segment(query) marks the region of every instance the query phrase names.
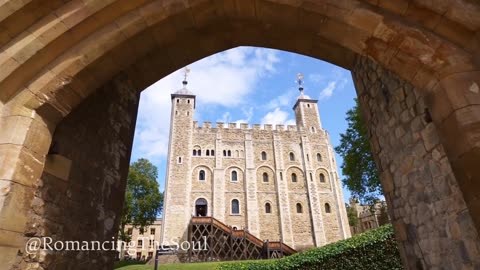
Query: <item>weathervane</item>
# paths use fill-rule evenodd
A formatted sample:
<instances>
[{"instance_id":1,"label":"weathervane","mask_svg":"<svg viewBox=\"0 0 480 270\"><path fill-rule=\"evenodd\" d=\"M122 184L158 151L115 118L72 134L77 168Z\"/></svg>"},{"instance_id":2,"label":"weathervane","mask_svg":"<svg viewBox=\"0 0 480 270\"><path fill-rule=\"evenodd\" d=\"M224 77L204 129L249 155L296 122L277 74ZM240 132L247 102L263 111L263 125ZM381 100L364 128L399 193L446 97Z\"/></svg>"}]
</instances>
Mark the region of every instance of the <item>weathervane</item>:
<instances>
[{"instance_id":1,"label":"weathervane","mask_svg":"<svg viewBox=\"0 0 480 270\"><path fill-rule=\"evenodd\" d=\"M303 80L304 76L300 73L299 72L297 76L297 81L295 82L297 82L299 86L299 90L302 94L303 92Z\"/></svg>"},{"instance_id":2,"label":"weathervane","mask_svg":"<svg viewBox=\"0 0 480 270\"><path fill-rule=\"evenodd\" d=\"M187 80L187 78L188 74L190 73L190 69L187 67L185 67L184 72L184 78L183 82L182 82L185 87L188 83Z\"/></svg>"}]
</instances>

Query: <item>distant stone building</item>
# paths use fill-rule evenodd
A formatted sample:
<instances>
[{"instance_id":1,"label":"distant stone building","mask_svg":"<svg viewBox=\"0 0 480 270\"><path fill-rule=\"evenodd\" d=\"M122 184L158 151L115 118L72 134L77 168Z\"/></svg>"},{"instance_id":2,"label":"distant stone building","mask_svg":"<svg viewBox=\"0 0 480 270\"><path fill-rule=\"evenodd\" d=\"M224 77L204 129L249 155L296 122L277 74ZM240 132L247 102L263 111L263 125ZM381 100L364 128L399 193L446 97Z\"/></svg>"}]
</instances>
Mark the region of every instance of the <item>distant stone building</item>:
<instances>
[{"instance_id":1,"label":"distant stone building","mask_svg":"<svg viewBox=\"0 0 480 270\"><path fill-rule=\"evenodd\" d=\"M192 216L211 216L232 227L239 229L244 229L263 240L280 240L298 250L324 245L351 236L333 150L327 131L322 128L317 102L304 94L300 79L300 95L293 107L297 125L286 126L278 125L274 127L268 124L262 126L255 124L251 129L249 124L217 123L214 128L210 122L204 122L201 127L193 121L196 103L196 96L186 88L186 80L183 88L171 95L172 104L169 148L168 153L165 199L162 233L162 240L165 244L187 239L188 225Z\"/></svg>"},{"instance_id":2,"label":"distant stone building","mask_svg":"<svg viewBox=\"0 0 480 270\"><path fill-rule=\"evenodd\" d=\"M385 224L390 222L387 212L387 206L385 201L378 202L374 205L362 205L354 198L350 198L350 207L354 209L357 216L357 224L354 226L350 226L351 234L353 235L365 232L366 231L377 228Z\"/></svg>"},{"instance_id":3,"label":"distant stone building","mask_svg":"<svg viewBox=\"0 0 480 270\"><path fill-rule=\"evenodd\" d=\"M157 219L153 224L145 228L144 232L141 234L139 229L135 228L131 225L126 225L125 230L127 234L131 237L131 244L124 251L131 258L139 260L147 260L154 257L157 246L160 242L161 235L162 221L161 219Z\"/></svg>"}]
</instances>

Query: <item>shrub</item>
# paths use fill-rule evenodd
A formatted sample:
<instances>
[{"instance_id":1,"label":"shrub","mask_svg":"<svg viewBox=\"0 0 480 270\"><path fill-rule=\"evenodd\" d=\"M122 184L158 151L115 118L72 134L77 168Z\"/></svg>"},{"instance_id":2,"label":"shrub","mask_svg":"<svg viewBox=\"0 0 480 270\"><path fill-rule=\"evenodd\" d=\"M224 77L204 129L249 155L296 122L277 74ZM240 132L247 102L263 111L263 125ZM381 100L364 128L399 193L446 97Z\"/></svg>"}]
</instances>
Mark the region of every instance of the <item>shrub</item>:
<instances>
[{"instance_id":1,"label":"shrub","mask_svg":"<svg viewBox=\"0 0 480 270\"><path fill-rule=\"evenodd\" d=\"M311 270L369 270L373 269L384 270L388 270L403 269L397 245L391 225L386 225L379 228L353 237L346 240L339 241L322 247L313 249L276 260L272 260L249 262L223 263L216 269L223 270L295 270L300 269Z\"/></svg>"}]
</instances>

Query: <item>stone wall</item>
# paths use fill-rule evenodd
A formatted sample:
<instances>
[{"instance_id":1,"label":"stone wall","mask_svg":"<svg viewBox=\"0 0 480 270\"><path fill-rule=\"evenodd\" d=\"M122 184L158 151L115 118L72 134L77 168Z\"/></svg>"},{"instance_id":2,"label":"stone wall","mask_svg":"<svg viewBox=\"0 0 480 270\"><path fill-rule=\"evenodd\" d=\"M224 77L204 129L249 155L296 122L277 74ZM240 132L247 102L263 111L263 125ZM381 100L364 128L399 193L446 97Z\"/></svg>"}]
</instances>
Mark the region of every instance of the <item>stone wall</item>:
<instances>
[{"instance_id":1,"label":"stone wall","mask_svg":"<svg viewBox=\"0 0 480 270\"><path fill-rule=\"evenodd\" d=\"M171 138L169 154L169 165L171 169L167 169L167 185L165 225L165 235L182 235L182 222L177 222L173 230L169 228L169 218L176 213L175 219L179 219L178 211L173 211L170 206L181 207L184 191L192 193L188 197L189 203L183 202L184 207L189 214L195 214L195 201L199 198L205 198L208 203L208 214L227 224L239 228L246 228L252 233L265 240L281 240L295 248L304 249L315 246L320 246L349 236L348 226L343 224L347 220L339 179L332 176L337 175L330 142L326 131L321 128L317 105L315 100L300 99L295 107L295 113L300 116L298 126L270 125L254 125L251 129L248 124L223 123L217 122L214 128L210 122L204 122L200 127L198 122L192 122L190 127L185 126L194 111L193 106L182 108L192 96L180 96L173 99ZM231 202L234 198L240 201L240 214L231 214ZM326 215L321 214L326 201L330 204L333 212ZM198 180L199 169L204 169L206 173L206 180ZM237 171L238 181L231 182L232 169ZM179 175L188 173L189 183L185 183ZM320 182L319 169L325 174L325 183ZM272 213L265 213L266 202L270 203ZM179 164L176 159L181 151L184 163ZM301 204L303 212L297 213L297 203ZM296 173L296 182L292 181L292 173ZM268 181L264 181L263 173L268 174ZM304 129L303 124L314 129ZM266 155L265 161L262 157L263 151ZM176 195L169 199L170 194ZM322 155L317 160L317 154Z\"/></svg>"},{"instance_id":2,"label":"stone wall","mask_svg":"<svg viewBox=\"0 0 480 270\"><path fill-rule=\"evenodd\" d=\"M365 57L358 57L352 72L363 114L370 132L372 149L380 172L383 189L387 200L389 213L392 219L404 262L411 269L478 269L480 265L480 240L452 170L436 128L425 105L421 91Z\"/></svg>"},{"instance_id":3,"label":"stone wall","mask_svg":"<svg viewBox=\"0 0 480 270\"><path fill-rule=\"evenodd\" d=\"M36 190L29 216L26 233L26 237L52 237L54 241L60 240L97 241L111 241L117 234L124 197L139 98L139 94L135 91L126 77L119 75L95 93L59 123L55 131L43 173L36 185ZM75 251L73 252L41 252L35 256L24 256L22 261L17 265L20 269L111 269L115 252Z\"/></svg>"},{"instance_id":4,"label":"stone wall","mask_svg":"<svg viewBox=\"0 0 480 270\"><path fill-rule=\"evenodd\" d=\"M170 135L167 162L167 173L165 182L166 188L165 187L164 209L162 233L162 242L165 244L170 244L181 239L187 239L187 228L194 209L193 204L195 203L191 197L193 178L192 169L194 164L192 155L193 149L192 139L193 129L193 117L195 104L195 100L194 96L181 94L177 95L173 94L172 97ZM191 206L191 212L187 207Z\"/></svg>"}]
</instances>

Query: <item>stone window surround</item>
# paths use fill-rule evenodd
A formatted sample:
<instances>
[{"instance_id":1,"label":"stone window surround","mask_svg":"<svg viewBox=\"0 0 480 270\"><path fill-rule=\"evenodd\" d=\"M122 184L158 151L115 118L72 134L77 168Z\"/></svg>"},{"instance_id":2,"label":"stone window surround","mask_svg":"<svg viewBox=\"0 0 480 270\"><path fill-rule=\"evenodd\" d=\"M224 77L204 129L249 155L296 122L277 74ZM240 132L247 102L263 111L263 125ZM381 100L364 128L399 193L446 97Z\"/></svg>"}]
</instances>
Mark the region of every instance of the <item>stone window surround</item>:
<instances>
[{"instance_id":1,"label":"stone window surround","mask_svg":"<svg viewBox=\"0 0 480 270\"><path fill-rule=\"evenodd\" d=\"M265 214L271 215L272 213L272 203L269 201L267 201L264 203L265 207ZM267 206L268 204L268 208Z\"/></svg>"},{"instance_id":2,"label":"stone window surround","mask_svg":"<svg viewBox=\"0 0 480 270\"><path fill-rule=\"evenodd\" d=\"M292 173L291 175L291 179L293 183L297 183L298 181L298 179L296 173Z\"/></svg>"},{"instance_id":3,"label":"stone window surround","mask_svg":"<svg viewBox=\"0 0 480 270\"><path fill-rule=\"evenodd\" d=\"M230 215L233 216L240 216L242 215L240 200L237 198L232 198L230 201ZM235 199L238 203L238 213L233 213L233 202Z\"/></svg>"},{"instance_id":4,"label":"stone window surround","mask_svg":"<svg viewBox=\"0 0 480 270\"><path fill-rule=\"evenodd\" d=\"M319 175L319 179L320 183L326 183L326 178L324 173L322 171Z\"/></svg>"},{"instance_id":5,"label":"stone window surround","mask_svg":"<svg viewBox=\"0 0 480 270\"><path fill-rule=\"evenodd\" d=\"M296 209L295 213L298 214L303 214L303 207L302 203L298 202L294 205L296 205Z\"/></svg>"},{"instance_id":6,"label":"stone window surround","mask_svg":"<svg viewBox=\"0 0 480 270\"><path fill-rule=\"evenodd\" d=\"M202 150L194 149L193 149L192 153L192 157L210 158L214 158L215 156L215 150L213 149L207 149L205 150L205 154L204 156L197 154L200 152L197 152Z\"/></svg>"},{"instance_id":7,"label":"stone window surround","mask_svg":"<svg viewBox=\"0 0 480 270\"><path fill-rule=\"evenodd\" d=\"M261 159L262 161L266 161L267 159L267 155L266 151L262 151L261 154Z\"/></svg>"},{"instance_id":8,"label":"stone window surround","mask_svg":"<svg viewBox=\"0 0 480 270\"><path fill-rule=\"evenodd\" d=\"M206 173L204 169L200 169L198 173L198 180L201 181L206 181ZM202 174L203 171L203 176Z\"/></svg>"},{"instance_id":9,"label":"stone window surround","mask_svg":"<svg viewBox=\"0 0 480 270\"><path fill-rule=\"evenodd\" d=\"M330 202L329 204L328 202L324 204L324 209L325 213L330 214L332 213L332 208L331 210Z\"/></svg>"},{"instance_id":10,"label":"stone window surround","mask_svg":"<svg viewBox=\"0 0 480 270\"><path fill-rule=\"evenodd\" d=\"M295 160L295 154L293 152L289 152L289 161L294 162Z\"/></svg>"},{"instance_id":11,"label":"stone window surround","mask_svg":"<svg viewBox=\"0 0 480 270\"><path fill-rule=\"evenodd\" d=\"M231 182L239 182L238 179L238 174L237 170L233 169L230 174L231 174L231 179L230 177ZM235 174L235 178L234 176Z\"/></svg>"},{"instance_id":12,"label":"stone window surround","mask_svg":"<svg viewBox=\"0 0 480 270\"><path fill-rule=\"evenodd\" d=\"M267 172L263 172L265 173L262 173L262 179L263 181L261 182L265 183L269 183L269 176Z\"/></svg>"}]
</instances>

